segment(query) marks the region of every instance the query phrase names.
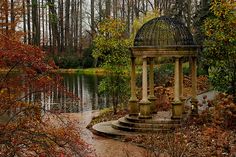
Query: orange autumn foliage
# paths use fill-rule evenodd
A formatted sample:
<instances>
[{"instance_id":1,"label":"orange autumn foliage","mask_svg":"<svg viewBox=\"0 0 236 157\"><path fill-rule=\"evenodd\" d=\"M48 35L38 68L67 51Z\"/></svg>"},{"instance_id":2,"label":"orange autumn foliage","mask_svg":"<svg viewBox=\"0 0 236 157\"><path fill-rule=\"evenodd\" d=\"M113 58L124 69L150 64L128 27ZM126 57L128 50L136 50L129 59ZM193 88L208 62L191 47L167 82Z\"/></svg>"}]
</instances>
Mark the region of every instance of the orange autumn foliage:
<instances>
[{"instance_id":1,"label":"orange autumn foliage","mask_svg":"<svg viewBox=\"0 0 236 157\"><path fill-rule=\"evenodd\" d=\"M42 93L46 94L51 92L53 84L61 90L65 89L60 85L61 79L51 72L56 67L53 61L48 60L45 53L38 48L33 46L21 43L19 35L22 32L18 32L13 29L6 30L7 26L11 28L17 25L15 24L7 23L3 20L0 20L0 70L2 71L0 74L0 156L15 156L19 157L32 156L92 156L90 148L80 137L80 131L73 123L57 114L50 113L50 111L43 112L44 108L42 107L40 94ZM0 2L0 9L1 17L7 16L8 12L9 12L8 1L5 0ZM34 95L34 99L27 101L32 95Z\"/></svg>"}]
</instances>

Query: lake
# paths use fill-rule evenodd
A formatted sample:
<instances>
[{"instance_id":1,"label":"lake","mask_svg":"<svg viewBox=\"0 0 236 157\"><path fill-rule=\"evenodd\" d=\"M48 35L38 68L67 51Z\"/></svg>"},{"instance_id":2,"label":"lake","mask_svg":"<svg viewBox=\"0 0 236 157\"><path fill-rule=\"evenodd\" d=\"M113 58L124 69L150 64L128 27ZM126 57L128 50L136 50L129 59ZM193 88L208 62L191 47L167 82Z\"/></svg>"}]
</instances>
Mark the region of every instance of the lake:
<instances>
[{"instance_id":1,"label":"lake","mask_svg":"<svg viewBox=\"0 0 236 157\"><path fill-rule=\"evenodd\" d=\"M99 95L98 91L98 87L99 83L102 79L102 76L71 73L62 73L64 74L59 74L64 78L63 82L64 86L71 92L76 96L79 97L79 100L71 99L68 95L63 92L56 89L48 96L45 96L42 92L41 97L41 99L43 107L47 110L64 112L65 113L73 113L87 111L100 109L104 108L109 107L109 98L103 95Z\"/></svg>"}]
</instances>

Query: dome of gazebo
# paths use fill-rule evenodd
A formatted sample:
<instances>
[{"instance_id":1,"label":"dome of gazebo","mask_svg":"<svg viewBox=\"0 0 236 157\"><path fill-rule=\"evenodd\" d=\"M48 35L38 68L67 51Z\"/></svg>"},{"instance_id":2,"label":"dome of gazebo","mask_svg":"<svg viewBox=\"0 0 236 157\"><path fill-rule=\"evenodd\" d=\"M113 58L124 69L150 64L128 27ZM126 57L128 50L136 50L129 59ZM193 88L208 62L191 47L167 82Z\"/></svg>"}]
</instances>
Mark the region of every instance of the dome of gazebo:
<instances>
[{"instance_id":1,"label":"dome of gazebo","mask_svg":"<svg viewBox=\"0 0 236 157\"><path fill-rule=\"evenodd\" d=\"M138 31L135 37L134 44L135 47L161 47L183 46L186 46L195 45L193 38L187 27L182 23L176 19L169 17L163 16L151 20L144 24Z\"/></svg>"}]
</instances>

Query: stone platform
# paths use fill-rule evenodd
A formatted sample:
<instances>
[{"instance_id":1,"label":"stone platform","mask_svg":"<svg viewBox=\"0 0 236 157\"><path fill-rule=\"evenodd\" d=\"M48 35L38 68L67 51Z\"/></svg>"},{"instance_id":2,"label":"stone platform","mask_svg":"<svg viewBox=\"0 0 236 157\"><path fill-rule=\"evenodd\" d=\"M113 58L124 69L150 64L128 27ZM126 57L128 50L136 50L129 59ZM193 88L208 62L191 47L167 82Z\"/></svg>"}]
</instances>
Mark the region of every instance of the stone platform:
<instances>
[{"instance_id":1,"label":"stone platform","mask_svg":"<svg viewBox=\"0 0 236 157\"><path fill-rule=\"evenodd\" d=\"M131 116L127 115L117 120L99 123L97 124L92 127L94 133L100 135L115 138L119 138L127 136L131 136L139 134L148 133L146 132L171 131L175 129L173 128L180 127L182 124L180 119L171 119L171 112L167 111L163 111L162 112L158 112L158 113L153 115L151 119L140 119L136 116Z\"/></svg>"}]
</instances>

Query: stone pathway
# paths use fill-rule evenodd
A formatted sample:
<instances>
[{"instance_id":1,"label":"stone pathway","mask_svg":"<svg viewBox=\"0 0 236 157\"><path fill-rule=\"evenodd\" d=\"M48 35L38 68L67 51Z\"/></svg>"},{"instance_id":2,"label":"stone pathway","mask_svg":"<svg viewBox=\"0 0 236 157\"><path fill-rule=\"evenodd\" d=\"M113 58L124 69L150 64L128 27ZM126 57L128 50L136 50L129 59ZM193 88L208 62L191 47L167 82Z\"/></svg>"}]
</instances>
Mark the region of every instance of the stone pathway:
<instances>
[{"instance_id":1,"label":"stone pathway","mask_svg":"<svg viewBox=\"0 0 236 157\"><path fill-rule=\"evenodd\" d=\"M82 129L82 133L81 135L84 140L89 144L91 144L92 147L95 151L98 156L99 157L144 157L146 152L145 149L134 145L116 140L103 137L95 135L87 129L86 128L93 116L97 115L99 113L96 111L85 111L87 112L79 113L66 113L67 117L68 115L71 120L79 120L80 123L77 125Z\"/></svg>"}]
</instances>

